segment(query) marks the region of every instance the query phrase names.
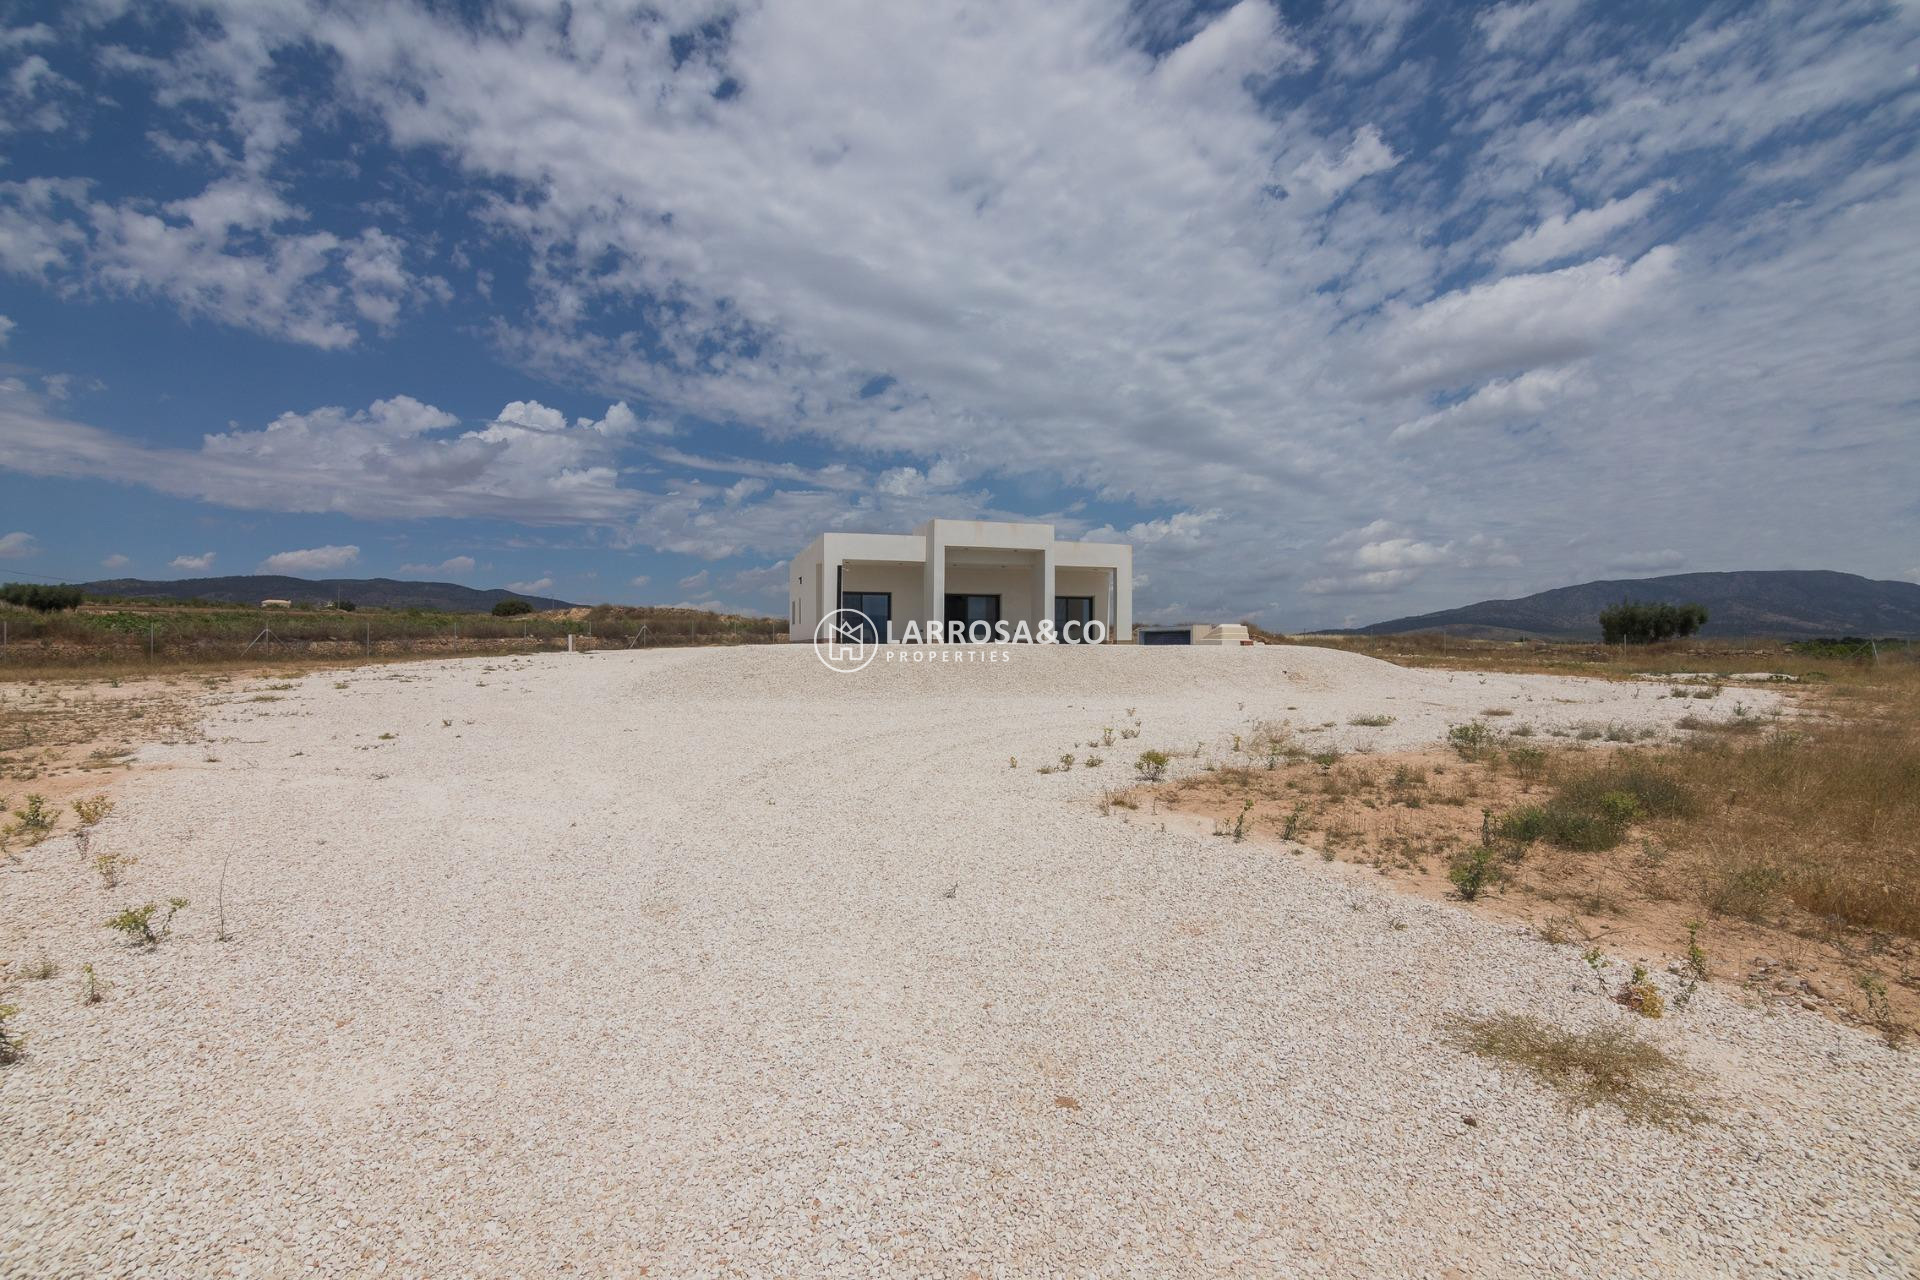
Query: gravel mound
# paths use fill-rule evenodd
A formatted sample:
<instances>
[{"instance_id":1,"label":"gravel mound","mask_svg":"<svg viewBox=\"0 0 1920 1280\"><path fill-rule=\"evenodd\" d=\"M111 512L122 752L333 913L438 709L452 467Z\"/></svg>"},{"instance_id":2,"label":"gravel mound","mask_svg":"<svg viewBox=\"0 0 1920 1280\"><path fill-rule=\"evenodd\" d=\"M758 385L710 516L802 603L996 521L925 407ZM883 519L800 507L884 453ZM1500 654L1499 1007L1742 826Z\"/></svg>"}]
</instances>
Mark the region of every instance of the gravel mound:
<instances>
[{"instance_id":1,"label":"gravel mound","mask_svg":"<svg viewBox=\"0 0 1920 1280\"><path fill-rule=\"evenodd\" d=\"M56 979L10 984L29 1056L0 1072L0 1272L8 1276L989 1276L1898 1275L1920 1251L1916 1059L1814 1016L1770 1016L1711 991L1644 1032L1701 1071L1713 1121L1687 1132L1637 1126L1606 1110L1570 1111L1534 1081L1450 1047L1448 1014L1516 1010L1576 1027L1632 1016L1603 998L1580 954L1259 846L1167 832L1149 815L1099 817L1095 794L1130 779L1139 748L1191 748L1275 719L1343 747L1419 745L1491 707L1544 732L1598 724L1669 733L1678 717L1768 712L1764 691L1685 701L1637 684L1415 671L1317 648L1013 650L1007 660L824 671L805 647L594 654L385 667L209 696L204 744L149 748L93 845L139 856L120 889L104 890L66 840L47 842L5 875L0 936L8 960L44 951L62 966ZM98 923L119 907L179 893L193 901L157 950L121 948ZM1129 719L1143 733L1060 775L1034 769ZM109 988L104 1003L81 1006L72 979L91 961ZM225 863L227 942L216 939L216 886Z\"/></svg>"}]
</instances>

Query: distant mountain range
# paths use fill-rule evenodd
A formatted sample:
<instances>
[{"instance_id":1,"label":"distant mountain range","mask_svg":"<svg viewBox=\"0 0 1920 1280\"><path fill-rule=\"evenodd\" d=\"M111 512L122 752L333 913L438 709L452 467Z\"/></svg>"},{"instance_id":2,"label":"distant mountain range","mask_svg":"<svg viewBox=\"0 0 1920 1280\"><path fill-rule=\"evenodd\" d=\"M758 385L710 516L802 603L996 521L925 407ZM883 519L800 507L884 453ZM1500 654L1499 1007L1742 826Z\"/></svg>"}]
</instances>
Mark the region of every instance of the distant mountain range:
<instances>
[{"instance_id":1,"label":"distant mountain range","mask_svg":"<svg viewBox=\"0 0 1920 1280\"><path fill-rule=\"evenodd\" d=\"M1658 603L1701 603L1710 615L1702 635L1865 636L1920 636L1920 583L1874 580L1842 572L1780 570L1677 574L1652 578L1597 581L1545 591L1517 599L1484 601L1454 609L1385 621L1340 633L1378 635L1437 630L1476 636L1531 635L1597 639L1599 611L1625 599Z\"/></svg>"},{"instance_id":2,"label":"distant mountain range","mask_svg":"<svg viewBox=\"0 0 1920 1280\"><path fill-rule=\"evenodd\" d=\"M568 601L499 589L479 590L453 583L404 581L384 578L311 580L281 575L241 575L159 581L132 579L103 580L78 584L90 595L182 601L196 599L232 604L258 605L264 598L312 602L346 600L365 607L434 609L449 612L489 612L498 601L520 598L538 610L574 608Z\"/></svg>"}]
</instances>

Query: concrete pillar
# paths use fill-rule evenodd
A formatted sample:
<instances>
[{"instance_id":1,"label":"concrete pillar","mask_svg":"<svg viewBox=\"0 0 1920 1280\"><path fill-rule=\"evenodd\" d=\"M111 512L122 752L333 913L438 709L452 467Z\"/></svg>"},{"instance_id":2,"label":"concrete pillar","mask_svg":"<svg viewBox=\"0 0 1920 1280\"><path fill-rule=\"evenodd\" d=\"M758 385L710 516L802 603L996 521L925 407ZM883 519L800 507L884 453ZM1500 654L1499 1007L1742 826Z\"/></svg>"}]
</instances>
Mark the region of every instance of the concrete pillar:
<instances>
[{"instance_id":1,"label":"concrete pillar","mask_svg":"<svg viewBox=\"0 0 1920 1280\"><path fill-rule=\"evenodd\" d=\"M1112 622L1112 634L1116 643L1131 643L1133 639L1131 564L1114 569L1114 594L1115 616Z\"/></svg>"},{"instance_id":2,"label":"concrete pillar","mask_svg":"<svg viewBox=\"0 0 1920 1280\"><path fill-rule=\"evenodd\" d=\"M1035 588L1036 598L1033 625L1036 634L1042 622L1051 622L1054 618L1054 605L1056 593L1056 571L1051 548L1043 548L1039 554L1035 575Z\"/></svg>"},{"instance_id":3,"label":"concrete pillar","mask_svg":"<svg viewBox=\"0 0 1920 1280\"><path fill-rule=\"evenodd\" d=\"M816 595L820 605L815 617L815 625L828 614L840 607L838 594L843 560L829 541L823 547L823 559L818 571L818 583Z\"/></svg>"},{"instance_id":4,"label":"concrete pillar","mask_svg":"<svg viewBox=\"0 0 1920 1280\"><path fill-rule=\"evenodd\" d=\"M929 521L927 532L923 578L924 587L921 617L917 620L924 636L928 623L944 621L946 548L938 533L938 521Z\"/></svg>"}]
</instances>

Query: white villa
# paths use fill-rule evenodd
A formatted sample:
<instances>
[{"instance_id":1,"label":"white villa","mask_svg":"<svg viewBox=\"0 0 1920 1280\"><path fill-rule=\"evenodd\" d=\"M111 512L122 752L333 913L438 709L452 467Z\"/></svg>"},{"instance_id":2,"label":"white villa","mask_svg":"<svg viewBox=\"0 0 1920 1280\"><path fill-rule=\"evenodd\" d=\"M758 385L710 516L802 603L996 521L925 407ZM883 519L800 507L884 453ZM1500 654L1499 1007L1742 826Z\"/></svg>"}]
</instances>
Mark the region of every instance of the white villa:
<instances>
[{"instance_id":1,"label":"white villa","mask_svg":"<svg viewBox=\"0 0 1920 1280\"><path fill-rule=\"evenodd\" d=\"M934 519L907 534L822 533L792 562L790 570L790 639L810 642L821 619L838 608L856 610L870 620L874 637L896 639L923 632L928 624L1009 624L1032 634L1044 620L1058 632L1074 623L1068 634L1082 634L1089 622L1098 622L1110 642L1129 642L1132 634L1131 547L1126 544L1058 541L1050 524Z\"/></svg>"}]
</instances>

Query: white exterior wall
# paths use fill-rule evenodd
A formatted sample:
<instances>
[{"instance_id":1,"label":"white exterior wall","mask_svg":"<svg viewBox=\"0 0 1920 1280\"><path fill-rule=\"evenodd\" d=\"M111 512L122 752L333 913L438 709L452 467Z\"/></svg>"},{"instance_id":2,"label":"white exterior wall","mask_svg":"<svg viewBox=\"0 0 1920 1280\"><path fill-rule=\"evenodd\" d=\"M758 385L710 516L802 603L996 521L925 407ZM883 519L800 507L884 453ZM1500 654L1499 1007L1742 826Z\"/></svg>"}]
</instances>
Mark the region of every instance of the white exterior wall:
<instances>
[{"instance_id":1,"label":"white exterior wall","mask_svg":"<svg viewBox=\"0 0 1920 1280\"><path fill-rule=\"evenodd\" d=\"M1031 629L1053 619L1055 595L1093 596L1096 617L1106 624L1112 641L1126 643L1132 640L1132 582L1130 545L1055 541L1052 525L1033 523L930 520L908 535L826 533L815 539L790 565L790 639L809 641L821 618L838 606L837 590L890 591L896 634L910 621L943 620L946 593L999 594L1003 619L1012 624L1025 621Z\"/></svg>"}]
</instances>

